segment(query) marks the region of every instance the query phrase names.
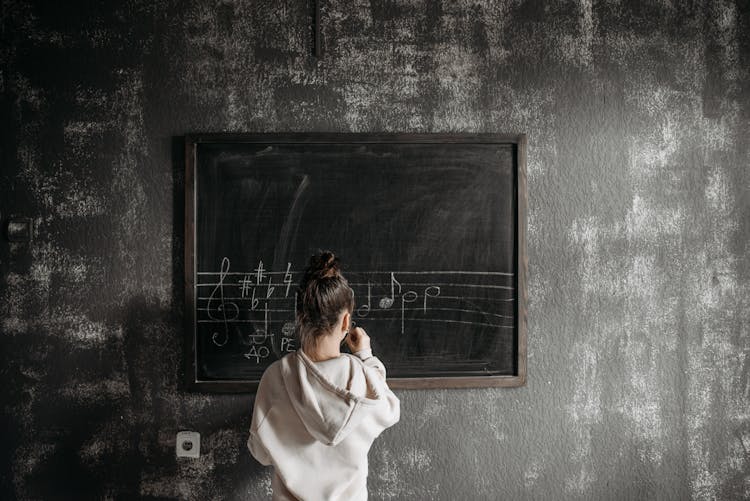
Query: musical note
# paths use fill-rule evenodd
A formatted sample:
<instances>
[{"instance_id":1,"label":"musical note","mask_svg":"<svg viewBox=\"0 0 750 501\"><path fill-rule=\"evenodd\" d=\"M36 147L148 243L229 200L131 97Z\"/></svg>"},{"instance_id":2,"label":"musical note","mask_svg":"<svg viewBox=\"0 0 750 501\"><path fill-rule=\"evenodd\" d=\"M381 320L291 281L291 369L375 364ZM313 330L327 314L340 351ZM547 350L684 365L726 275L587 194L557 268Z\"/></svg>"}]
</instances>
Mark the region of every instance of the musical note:
<instances>
[{"instance_id":1,"label":"musical note","mask_svg":"<svg viewBox=\"0 0 750 501\"><path fill-rule=\"evenodd\" d=\"M268 303L266 303L264 310L264 325L263 329L256 329L254 334L249 335L250 341L254 344L263 344L269 336L268 329L269 318Z\"/></svg>"},{"instance_id":2,"label":"musical note","mask_svg":"<svg viewBox=\"0 0 750 501\"><path fill-rule=\"evenodd\" d=\"M404 334L404 326L405 304L415 302L418 298L418 294L414 291L409 291L402 295L401 308L401 333Z\"/></svg>"},{"instance_id":3,"label":"musical note","mask_svg":"<svg viewBox=\"0 0 750 501\"><path fill-rule=\"evenodd\" d=\"M255 294L256 296L256 290L254 287L252 290L251 306L251 310L256 310L259 303L259 299L256 299Z\"/></svg>"},{"instance_id":4,"label":"musical note","mask_svg":"<svg viewBox=\"0 0 750 501\"><path fill-rule=\"evenodd\" d=\"M286 285L285 297L288 297L290 287L292 283L292 274L290 273L291 263L288 263L285 275L283 281Z\"/></svg>"},{"instance_id":5,"label":"musical note","mask_svg":"<svg viewBox=\"0 0 750 501\"><path fill-rule=\"evenodd\" d=\"M239 308L234 302L225 302L223 287L224 280L228 273L230 268L230 260L225 256L222 260L220 269L219 280L209 296L207 308L207 313L210 319L223 321L224 331L224 338L223 342L218 341L220 334L219 332L212 332L212 341L218 346L224 346L228 342L229 336L228 322L237 319L239 315ZM219 291L220 301L216 311L221 312L221 317L217 317L212 314L212 301L216 301L215 297L217 290ZM227 316L227 306L234 309L234 313L230 316Z\"/></svg>"},{"instance_id":6,"label":"musical note","mask_svg":"<svg viewBox=\"0 0 750 501\"><path fill-rule=\"evenodd\" d=\"M367 296L367 303L360 306L357 310L357 315L360 317L365 317L369 314L371 307L371 284L368 280L367 287L368 291Z\"/></svg>"},{"instance_id":7,"label":"musical note","mask_svg":"<svg viewBox=\"0 0 750 501\"><path fill-rule=\"evenodd\" d=\"M248 294L253 283L250 279L250 275L246 274L245 274L243 279L238 281L241 287L241 298L245 298Z\"/></svg>"},{"instance_id":8,"label":"musical note","mask_svg":"<svg viewBox=\"0 0 750 501\"><path fill-rule=\"evenodd\" d=\"M430 297L435 297L439 296L441 291L439 286L429 286L424 289L424 298L423 311L426 312L427 310L427 298ZM434 294L430 294L430 290L432 290Z\"/></svg>"},{"instance_id":9,"label":"musical note","mask_svg":"<svg viewBox=\"0 0 750 501\"><path fill-rule=\"evenodd\" d=\"M395 295L396 295L394 286L397 285L399 295L401 292L401 285L395 278L394 273L391 272L391 293L390 297L385 297L380 299L379 304L380 309L386 309L391 307L394 303L395 299Z\"/></svg>"},{"instance_id":10,"label":"musical note","mask_svg":"<svg viewBox=\"0 0 750 501\"><path fill-rule=\"evenodd\" d=\"M262 259L259 263L258 268L255 269L256 283L258 285L260 285L264 278L264 269Z\"/></svg>"}]
</instances>

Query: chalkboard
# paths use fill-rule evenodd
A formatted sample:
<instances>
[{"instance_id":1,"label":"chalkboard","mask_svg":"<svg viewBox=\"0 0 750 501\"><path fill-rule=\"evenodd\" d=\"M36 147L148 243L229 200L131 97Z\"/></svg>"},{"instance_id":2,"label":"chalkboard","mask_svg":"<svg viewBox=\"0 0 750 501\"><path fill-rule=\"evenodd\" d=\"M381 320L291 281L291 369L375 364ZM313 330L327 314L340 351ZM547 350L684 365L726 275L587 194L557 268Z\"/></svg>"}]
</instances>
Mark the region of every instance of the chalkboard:
<instances>
[{"instance_id":1,"label":"chalkboard","mask_svg":"<svg viewBox=\"0 0 750 501\"><path fill-rule=\"evenodd\" d=\"M384 362L392 388L499 386L523 386L526 375L525 135L428 135L320 134L207 134L186 136L186 267L187 375L189 386L200 391L253 391L267 365L299 347L294 335L295 290L311 254L330 249L342 260L342 271L355 291L354 320L369 332L375 354Z\"/></svg>"}]
</instances>

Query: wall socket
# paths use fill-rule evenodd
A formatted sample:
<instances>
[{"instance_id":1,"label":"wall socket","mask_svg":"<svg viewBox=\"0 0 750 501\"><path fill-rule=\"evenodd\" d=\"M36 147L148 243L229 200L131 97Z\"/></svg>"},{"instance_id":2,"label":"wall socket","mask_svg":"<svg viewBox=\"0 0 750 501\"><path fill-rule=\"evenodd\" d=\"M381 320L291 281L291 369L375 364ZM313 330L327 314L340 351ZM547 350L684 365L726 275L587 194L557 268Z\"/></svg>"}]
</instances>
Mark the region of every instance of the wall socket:
<instances>
[{"instance_id":1,"label":"wall socket","mask_svg":"<svg viewBox=\"0 0 750 501\"><path fill-rule=\"evenodd\" d=\"M176 445L176 456L181 457L200 458L200 435L198 432L186 431L177 432Z\"/></svg>"}]
</instances>

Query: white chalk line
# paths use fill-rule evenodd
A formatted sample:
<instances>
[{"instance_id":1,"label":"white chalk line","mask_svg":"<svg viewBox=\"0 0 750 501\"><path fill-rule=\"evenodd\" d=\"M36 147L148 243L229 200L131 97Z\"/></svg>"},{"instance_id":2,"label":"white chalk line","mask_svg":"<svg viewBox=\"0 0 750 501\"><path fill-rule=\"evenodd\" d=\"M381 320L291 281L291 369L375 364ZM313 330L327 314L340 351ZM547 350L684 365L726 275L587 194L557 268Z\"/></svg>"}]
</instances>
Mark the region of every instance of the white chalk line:
<instances>
[{"instance_id":1,"label":"white chalk line","mask_svg":"<svg viewBox=\"0 0 750 501\"><path fill-rule=\"evenodd\" d=\"M392 272L388 271L354 271L348 270L341 273L345 275L358 275L365 274L369 275L382 274L392 274L396 275L415 274L449 274L472 275L501 276L515 276L514 273L501 272L459 271L450 271L446 270L440 271L396 271ZM229 272L225 273L217 272L210 272L200 271L196 275L235 275L242 276L246 275L255 276L257 271L247 272ZM286 275L288 272L269 272L264 270L261 275ZM302 274L304 271L291 271L290 269L289 274Z\"/></svg>"},{"instance_id":2,"label":"white chalk line","mask_svg":"<svg viewBox=\"0 0 750 501\"><path fill-rule=\"evenodd\" d=\"M502 301L504 302L515 301L515 298L491 298L483 297L461 296L446 296L442 295L440 296L436 296L431 298L432 301L439 299L467 300L492 301Z\"/></svg>"},{"instance_id":3,"label":"white chalk line","mask_svg":"<svg viewBox=\"0 0 750 501\"><path fill-rule=\"evenodd\" d=\"M444 283L399 283L403 287L412 286L410 287L418 286L422 287L425 286L429 287L436 286L454 287L485 288L496 289L515 290L515 287L511 286L490 285L480 284L466 284ZM241 283L234 284L230 283L200 283L195 285L197 287L216 286L221 285L225 287L242 287ZM349 286L368 286L366 285L379 286L384 288L388 286L383 284L367 283L351 283L350 281ZM264 287L268 288L268 284L262 283L255 286L253 286L261 289ZM282 284L272 284L272 287L284 285Z\"/></svg>"},{"instance_id":4,"label":"white chalk line","mask_svg":"<svg viewBox=\"0 0 750 501\"><path fill-rule=\"evenodd\" d=\"M471 310L450 308L444 308L428 307L426 311L439 311L462 312L474 314L488 315L503 318L516 318L513 316L498 314L475 310ZM296 310L288 309L264 309L246 310L252 312L263 312L292 313ZM390 311L392 309L370 309L367 315ZM424 308L398 308L397 311L424 311ZM216 308L197 308L197 311L216 311ZM362 317L357 314L358 318L369 318L368 316ZM216 322L223 322L224 320L220 319Z\"/></svg>"},{"instance_id":5,"label":"white chalk line","mask_svg":"<svg viewBox=\"0 0 750 501\"><path fill-rule=\"evenodd\" d=\"M431 301L446 299L457 300L472 300L493 302L494 301L510 302L515 301L515 298L494 298L470 296L449 296L442 295L438 296L429 296ZM262 302L269 301L294 301L293 295L288 297L273 297L267 298L259 297L255 299ZM225 301L230 300L250 301L253 298L249 296L243 297L224 296ZM211 299L214 301L219 301L219 299L203 296L199 296L197 300L207 300ZM359 304L356 306L359 307L363 305Z\"/></svg>"},{"instance_id":6,"label":"white chalk line","mask_svg":"<svg viewBox=\"0 0 750 501\"><path fill-rule=\"evenodd\" d=\"M250 272L231 272L223 273L223 275L237 275L241 276L246 275L255 277L257 275L257 271ZM271 272L263 270L262 276L273 275L286 275L288 272ZM197 275L219 275L221 272L197 272ZM289 274L301 274L301 271L290 271Z\"/></svg>"},{"instance_id":7,"label":"white chalk line","mask_svg":"<svg viewBox=\"0 0 750 501\"><path fill-rule=\"evenodd\" d=\"M267 311L268 312L287 313L291 313L295 311L291 309L275 309L257 308L255 309L248 309L245 311L262 313ZM213 312L217 311L216 308L197 308L196 311L213 311ZM223 322L223 320L219 319L218 322Z\"/></svg>"},{"instance_id":8,"label":"white chalk line","mask_svg":"<svg viewBox=\"0 0 750 501\"><path fill-rule=\"evenodd\" d=\"M467 324L481 326L505 328L515 328L515 326L510 326L477 322L456 320L431 319L427 318L407 318L406 321L413 322L443 322ZM366 317L366 319L362 319L361 322L364 323L371 321L389 321L396 320L401 321L401 317L374 318ZM356 321L360 322L360 320Z\"/></svg>"},{"instance_id":9,"label":"white chalk line","mask_svg":"<svg viewBox=\"0 0 750 501\"><path fill-rule=\"evenodd\" d=\"M411 322L442 322L466 324L471 325L504 328L515 328L515 326L511 326L494 324L468 321L436 319L414 318L407 318L406 321ZM393 317L381 318L367 317L366 322L375 321L401 321L402 317ZM263 320L232 320L227 323L258 323L263 322ZM224 323L224 320L198 320L197 323ZM278 323L284 321L276 321L268 323Z\"/></svg>"},{"instance_id":10,"label":"white chalk line","mask_svg":"<svg viewBox=\"0 0 750 501\"><path fill-rule=\"evenodd\" d=\"M400 283L402 289L408 287L421 286L433 287L431 286L460 287L468 287L482 288L501 289L512 290L516 289L512 286L489 285L485 284L459 284L451 283L434 282L430 283ZM369 285L366 283L351 283L350 281L349 285L364 286ZM372 285L378 285L380 284L375 284L369 283ZM433 296L437 298L441 296Z\"/></svg>"}]
</instances>

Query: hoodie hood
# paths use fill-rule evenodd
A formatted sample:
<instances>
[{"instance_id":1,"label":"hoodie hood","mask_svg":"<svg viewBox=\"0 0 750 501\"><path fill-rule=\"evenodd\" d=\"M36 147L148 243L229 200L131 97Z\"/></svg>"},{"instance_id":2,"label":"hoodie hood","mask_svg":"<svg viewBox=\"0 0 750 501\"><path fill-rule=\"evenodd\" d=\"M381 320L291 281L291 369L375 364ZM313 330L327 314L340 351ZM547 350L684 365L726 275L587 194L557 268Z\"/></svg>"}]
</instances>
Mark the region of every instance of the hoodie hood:
<instances>
[{"instance_id":1,"label":"hoodie hood","mask_svg":"<svg viewBox=\"0 0 750 501\"><path fill-rule=\"evenodd\" d=\"M357 357L344 353L335 362L336 375L335 380L326 376L302 350L297 351L281 359L281 371L285 388L294 409L307 430L315 439L327 445L335 445L345 438L360 423L370 407L378 405L385 399L387 387L383 381L372 368L366 366ZM333 381L346 381L345 387Z\"/></svg>"}]
</instances>

